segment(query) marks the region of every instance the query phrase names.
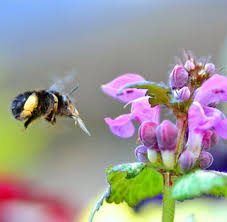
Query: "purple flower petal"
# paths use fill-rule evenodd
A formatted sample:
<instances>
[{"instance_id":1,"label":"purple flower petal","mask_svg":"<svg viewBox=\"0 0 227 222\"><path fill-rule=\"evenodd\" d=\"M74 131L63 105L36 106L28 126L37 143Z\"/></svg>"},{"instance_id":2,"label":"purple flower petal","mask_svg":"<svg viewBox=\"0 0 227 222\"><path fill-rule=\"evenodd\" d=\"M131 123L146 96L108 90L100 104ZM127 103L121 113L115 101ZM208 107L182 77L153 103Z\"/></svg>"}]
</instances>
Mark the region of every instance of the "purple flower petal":
<instances>
[{"instance_id":1,"label":"purple flower petal","mask_svg":"<svg viewBox=\"0 0 227 222\"><path fill-rule=\"evenodd\" d=\"M212 154L208 152L203 151L200 153L199 160L200 158L200 162L199 164L200 168L205 169L211 166L213 162L213 158Z\"/></svg>"},{"instance_id":2,"label":"purple flower petal","mask_svg":"<svg viewBox=\"0 0 227 222\"><path fill-rule=\"evenodd\" d=\"M122 87L127 84L136 82L141 81L145 81L145 79L139 75L137 74L125 74L116 78L110 82L101 86L102 90L108 95L125 103L129 102L130 101L144 96L146 92L146 90L142 89L131 88L123 90L123 91L121 95L117 95L118 90Z\"/></svg>"},{"instance_id":3,"label":"purple flower petal","mask_svg":"<svg viewBox=\"0 0 227 222\"><path fill-rule=\"evenodd\" d=\"M209 129L211 130L206 130L203 137L202 145L205 151L206 150L207 150L214 146L218 144L219 140L219 136L218 135L214 129ZM219 128L218 123L216 127L218 126Z\"/></svg>"},{"instance_id":4,"label":"purple flower petal","mask_svg":"<svg viewBox=\"0 0 227 222\"><path fill-rule=\"evenodd\" d=\"M222 120L218 122L219 123L215 126L216 132L217 134L224 139L227 139L227 119L222 119Z\"/></svg>"},{"instance_id":5,"label":"purple flower petal","mask_svg":"<svg viewBox=\"0 0 227 222\"><path fill-rule=\"evenodd\" d=\"M182 153L181 154L181 155L178 161L179 161L180 167L182 170L186 171L190 169L194 166L196 160L194 154L190 151L187 150Z\"/></svg>"},{"instance_id":6,"label":"purple flower petal","mask_svg":"<svg viewBox=\"0 0 227 222\"><path fill-rule=\"evenodd\" d=\"M136 100L132 101L131 114L131 118L132 118L136 120L141 124L143 122L148 120L153 122L157 124L159 124L160 120L160 106L158 105L152 108L149 102L147 97L143 97L143 98Z\"/></svg>"},{"instance_id":7,"label":"purple flower petal","mask_svg":"<svg viewBox=\"0 0 227 222\"><path fill-rule=\"evenodd\" d=\"M188 112L189 126L189 130L207 130L211 128L216 126L221 119L223 115L223 113L217 109L216 108L206 107L202 107L200 103L196 102L193 102L191 106L189 108Z\"/></svg>"},{"instance_id":8,"label":"purple flower petal","mask_svg":"<svg viewBox=\"0 0 227 222\"><path fill-rule=\"evenodd\" d=\"M110 118L106 118L104 119L106 123L109 127L112 133L117 136L124 138L127 138L132 137L135 131L135 128L131 120L130 114L124 114L120 116L113 120Z\"/></svg>"},{"instance_id":9,"label":"purple flower petal","mask_svg":"<svg viewBox=\"0 0 227 222\"><path fill-rule=\"evenodd\" d=\"M187 146L187 151L189 151L193 153L196 158L198 158L202 148L202 140L204 135L204 131L195 130L191 130L189 129L188 139L187 141L186 148Z\"/></svg>"},{"instance_id":10,"label":"purple flower petal","mask_svg":"<svg viewBox=\"0 0 227 222\"><path fill-rule=\"evenodd\" d=\"M135 150L135 155L138 160L142 162L146 162L145 163L149 162L148 158L147 157L147 150L148 148L142 145L138 146Z\"/></svg>"},{"instance_id":11,"label":"purple flower petal","mask_svg":"<svg viewBox=\"0 0 227 222\"><path fill-rule=\"evenodd\" d=\"M194 100L195 101L196 101L203 105L208 105L212 103L217 103L225 101L227 101L227 77L217 74L215 74L203 83L201 87L197 90Z\"/></svg>"}]
</instances>

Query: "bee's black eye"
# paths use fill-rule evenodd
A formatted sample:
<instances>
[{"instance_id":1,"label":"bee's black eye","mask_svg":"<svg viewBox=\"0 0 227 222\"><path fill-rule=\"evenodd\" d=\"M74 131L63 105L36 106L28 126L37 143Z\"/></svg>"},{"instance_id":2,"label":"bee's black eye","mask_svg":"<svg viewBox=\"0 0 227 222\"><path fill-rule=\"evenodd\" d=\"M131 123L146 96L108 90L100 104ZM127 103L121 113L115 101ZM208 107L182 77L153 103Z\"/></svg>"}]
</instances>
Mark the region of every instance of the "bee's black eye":
<instances>
[{"instance_id":1,"label":"bee's black eye","mask_svg":"<svg viewBox=\"0 0 227 222\"><path fill-rule=\"evenodd\" d=\"M24 95L18 95L20 96L16 97L16 100L21 102L25 102L26 100L26 99Z\"/></svg>"},{"instance_id":2,"label":"bee's black eye","mask_svg":"<svg viewBox=\"0 0 227 222\"><path fill-rule=\"evenodd\" d=\"M22 106L23 105L22 101L14 100L12 104L12 108L14 108L14 109Z\"/></svg>"},{"instance_id":3,"label":"bee's black eye","mask_svg":"<svg viewBox=\"0 0 227 222\"><path fill-rule=\"evenodd\" d=\"M15 118L19 118L20 114L23 110L24 105L28 97L28 94L27 96L23 94L22 94L18 96L12 101L11 108L12 113Z\"/></svg>"},{"instance_id":4,"label":"bee's black eye","mask_svg":"<svg viewBox=\"0 0 227 222\"><path fill-rule=\"evenodd\" d=\"M62 98L63 98L63 102L64 106L68 106L68 100L67 96L63 95Z\"/></svg>"}]
</instances>

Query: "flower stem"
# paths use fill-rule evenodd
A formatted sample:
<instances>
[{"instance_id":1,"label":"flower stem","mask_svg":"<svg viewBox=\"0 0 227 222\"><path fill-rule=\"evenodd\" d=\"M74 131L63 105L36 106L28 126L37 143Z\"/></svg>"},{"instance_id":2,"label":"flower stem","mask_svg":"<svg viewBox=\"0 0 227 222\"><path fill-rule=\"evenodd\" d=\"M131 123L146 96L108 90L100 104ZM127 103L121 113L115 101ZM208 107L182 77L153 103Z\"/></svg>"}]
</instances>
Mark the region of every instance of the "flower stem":
<instances>
[{"instance_id":1,"label":"flower stem","mask_svg":"<svg viewBox=\"0 0 227 222\"><path fill-rule=\"evenodd\" d=\"M179 155L181 152L183 146L185 135L185 134L187 127L187 118L185 117L180 117L182 118L178 118L177 121L178 131L178 135L176 149L176 155L177 153L176 160L177 160Z\"/></svg>"},{"instance_id":2,"label":"flower stem","mask_svg":"<svg viewBox=\"0 0 227 222\"><path fill-rule=\"evenodd\" d=\"M163 201L162 218L162 222L172 222L174 221L175 207L175 201L176 200L172 199L171 194L172 187L171 174L170 176L168 171L167 173L164 174L164 184Z\"/></svg>"}]
</instances>

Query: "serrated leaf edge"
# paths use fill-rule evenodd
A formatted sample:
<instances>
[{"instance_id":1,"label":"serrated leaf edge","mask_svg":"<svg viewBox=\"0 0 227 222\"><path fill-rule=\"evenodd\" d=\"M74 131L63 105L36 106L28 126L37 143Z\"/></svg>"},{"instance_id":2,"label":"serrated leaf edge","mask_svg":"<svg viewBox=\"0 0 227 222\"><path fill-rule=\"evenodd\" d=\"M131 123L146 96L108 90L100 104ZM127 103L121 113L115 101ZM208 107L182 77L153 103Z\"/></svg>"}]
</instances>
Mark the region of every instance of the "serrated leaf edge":
<instances>
[{"instance_id":1,"label":"serrated leaf edge","mask_svg":"<svg viewBox=\"0 0 227 222\"><path fill-rule=\"evenodd\" d=\"M107 170L107 175L109 175L113 172L115 173L119 171L119 172L124 173L126 173L126 177L124 178L129 179L131 179L135 177L141 172L142 172L145 167L146 167L148 166L144 163L140 162L137 162L133 163L129 163L121 164L111 167L110 166ZM130 174L125 167L125 169L123 168L119 168L125 165L127 165L127 164L131 166L131 169L135 169L139 167L142 167L140 168L139 168L137 173L136 173L134 177L132 177L128 178L129 174ZM107 180L109 184L108 178L107 176ZM132 167L133 166L135 167Z\"/></svg>"}]
</instances>

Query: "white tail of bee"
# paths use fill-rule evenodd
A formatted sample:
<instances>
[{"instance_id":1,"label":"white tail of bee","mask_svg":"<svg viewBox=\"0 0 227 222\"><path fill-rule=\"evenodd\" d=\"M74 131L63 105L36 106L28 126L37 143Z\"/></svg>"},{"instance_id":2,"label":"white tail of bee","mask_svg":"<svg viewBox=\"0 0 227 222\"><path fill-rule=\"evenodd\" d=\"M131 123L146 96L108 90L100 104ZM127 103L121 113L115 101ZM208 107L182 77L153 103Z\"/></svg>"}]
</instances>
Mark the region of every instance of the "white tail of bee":
<instances>
[{"instance_id":1,"label":"white tail of bee","mask_svg":"<svg viewBox=\"0 0 227 222\"><path fill-rule=\"evenodd\" d=\"M78 115L74 114L73 118L75 121L75 125L78 123L80 127L84 132L90 136L91 136L90 132L89 132L84 123L80 117Z\"/></svg>"}]
</instances>

